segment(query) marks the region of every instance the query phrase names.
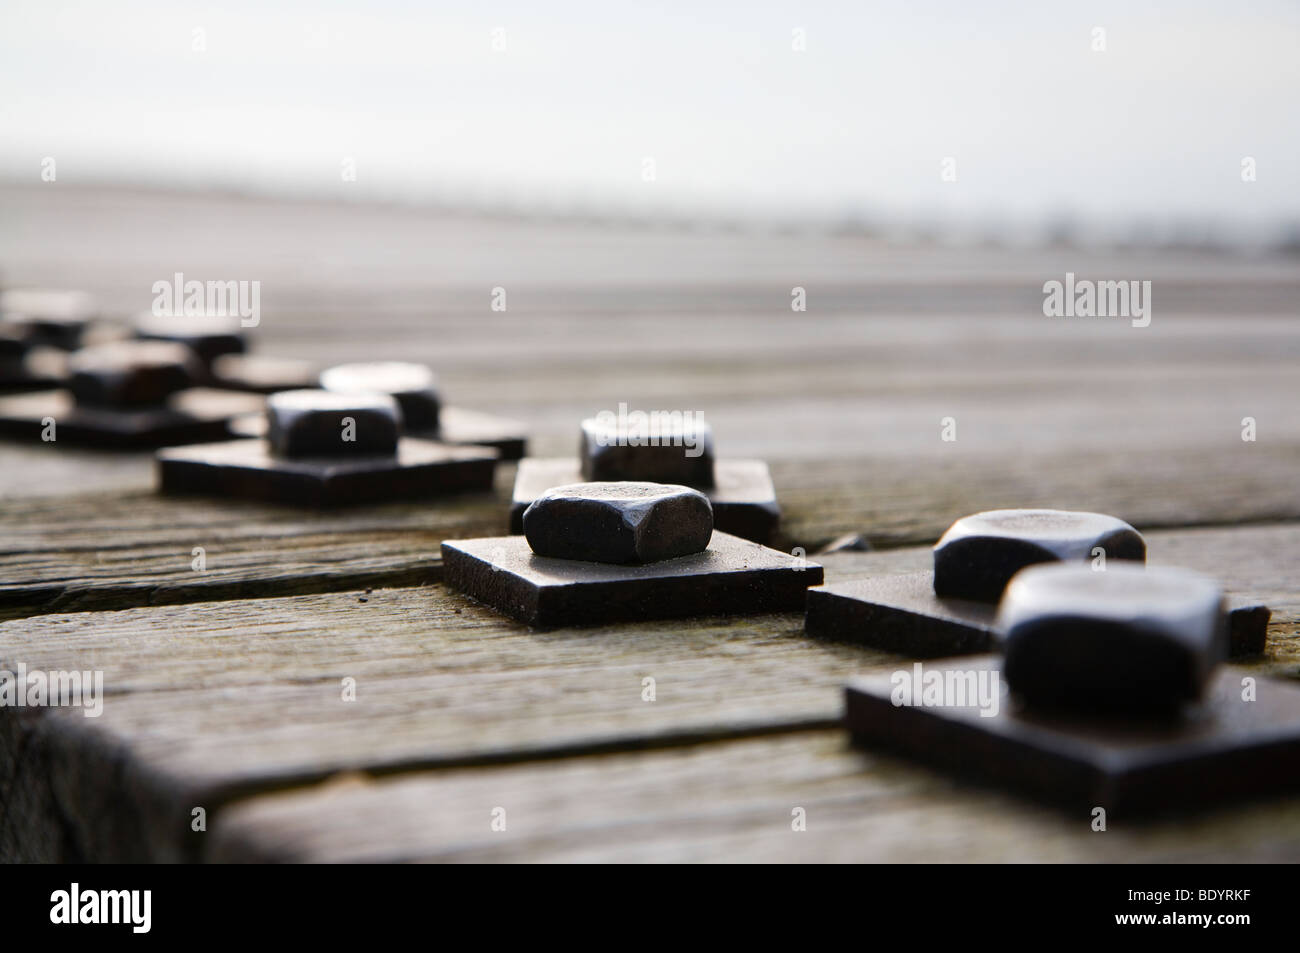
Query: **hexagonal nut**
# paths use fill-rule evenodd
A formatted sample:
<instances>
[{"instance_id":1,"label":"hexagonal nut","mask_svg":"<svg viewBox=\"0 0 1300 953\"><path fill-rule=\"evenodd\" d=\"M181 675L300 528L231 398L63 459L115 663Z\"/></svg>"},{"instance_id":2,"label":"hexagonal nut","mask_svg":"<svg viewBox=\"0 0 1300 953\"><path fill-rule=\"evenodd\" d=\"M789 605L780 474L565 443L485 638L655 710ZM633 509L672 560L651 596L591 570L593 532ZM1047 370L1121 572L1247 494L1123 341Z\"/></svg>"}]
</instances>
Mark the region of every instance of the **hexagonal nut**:
<instances>
[{"instance_id":1,"label":"hexagonal nut","mask_svg":"<svg viewBox=\"0 0 1300 953\"><path fill-rule=\"evenodd\" d=\"M1223 594L1217 582L1191 571L1164 567L1154 569L1119 561L1100 571L1076 564L1035 566L1018 573L1006 590L997 614L1005 652L1003 672L1010 688L1027 703L1040 707L1090 711L1159 712L1173 710L1200 697L1217 664L1227 656L1228 640Z\"/></svg>"},{"instance_id":2,"label":"hexagonal nut","mask_svg":"<svg viewBox=\"0 0 1300 953\"><path fill-rule=\"evenodd\" d=\"M410 432L436 430L439 424L440 400L436 377L429 367L421 364L401 362L370 362L338 365L324 370L320 376L320 386L326 390L342 393L377 393L391 395L401 408L405 427Z\"/></svg>"},{"instance_id":3,"label":"hexagonal nut","mask_svg":"<svg viewBox=\"0 0 1300 953\"><path fill-rule=\"evenodd\" d=\"M1103 514L1045 509L1007 509L982 512L955 521L934 547L934 588L937 595L995 603L1014 574L1029 565L1046 562L1093 560L1096 547L1103 549L1105 559L1145 561L1146 546L1142 536L1127 522Z\"/></svg>"},{"instance_id":4,"label":"hexagonal nut","mask_svg":"<svg viewBox=\"0 0 1300 953\"><path fill-rule=\"evenodd\" d=\"M7 321L24 326L31 341L35 344L70 350L80 346L86 325L98 318L99 311L94 299L84 292L40 289L12 289L0 293L0 313Z\"/></svg>"},{"instance_id":5,"label":"hexagonal nut","mask_svg":"<svg viewBox=\"0 0 1300 953\"><path fill-rule=\"evenodd\" d=\"M69 378L68 387L78 404L126 409L135 407L160 405L173 394L193 385L203 375L203 368L196 355L188 348L178 343L157 341L118 341L81 349L70 356L67 363Z\"/></svg>"},{"instance_id":6,"label":"hexagonal nut","mask_svg":"<svg viewBox=\"0 0 1300 953\"><path fill-rule=\"evenodd\" d=\"M703 421L687 423L682 419L671 419L656 430L621 423L611 414L582 420L579 453L583 478L590 481L636 481L670 483L706 488L714 486L714 454L712 428Z\"/></svg>"},{"instance_id":7,"label":"hexagonal nut","mask_svg":"<svg viewBox=\"0 0 1300 953\"><path fill-rule=\"evenodd\" d=\"M342 394L321 390L281 391L266 398L268 438L273 453L285 457L316 457L333 458L363 455L391 455L396 453L402 424L400 410L393 397L377 394Z\"/></svg>"},{"instance_id":8,"label":"hexagonal nut","mask_svg":"<svg viewBox=\"0 0 1300 953\"><path fill-rule=\"evenodd\" d=\"M703 494L686 486L641 482L589 482L552 488L533 502L523 514L524 534L535 555L594 562L621 564L654 562L701 552L708 548L713 530L712 506Z\"/></svg>"},{"instance_id":9,"label":"hexagonal nut","mask_svg":"<svg viewBox=\"0 0 1300 953\"><path fill-rule=\"evenodd\" d=\"M244 353L247 349L247 339L238 317L213 314L160 314L145 313L136 317L135 336L143 340L158 340L178 342L189 347L195 352L206 367L210 367L217 358L226 355Z\"/></svg>"}]
</instances>

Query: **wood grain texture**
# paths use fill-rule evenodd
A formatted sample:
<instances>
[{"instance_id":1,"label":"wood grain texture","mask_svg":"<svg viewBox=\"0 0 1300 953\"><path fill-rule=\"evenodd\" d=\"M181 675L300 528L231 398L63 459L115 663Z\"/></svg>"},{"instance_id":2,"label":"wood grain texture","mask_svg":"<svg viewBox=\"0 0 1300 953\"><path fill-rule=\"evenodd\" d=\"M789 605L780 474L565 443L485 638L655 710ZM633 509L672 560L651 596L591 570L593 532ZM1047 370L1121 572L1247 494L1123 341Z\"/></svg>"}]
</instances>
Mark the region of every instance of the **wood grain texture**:
<instances>
[{"instance_id":1,"label":"wood grain texture","mask_svg":"<svg viewBox=\"0 0 1300 953\"><path fill-rule=\"evenodd\" d=\"M877 547L932 543L958 518L981 510L1043 506L1102 512L1117 516L1144 530L1197 525L1225 525L1297 519L1300 496L1294 489L1300 469L1300 448L1258 448L1246 443L1250 456L1236 456L1236 448L1225 451L1159 449L1151 452L1064 451L1051 454L1022 451L1008 457L969 457L917 463L876 459L819 462L813 470L774 464L773 473L784 515L784 542L815 549L848 532L859 533Z\"/></svg>"},{"instance_id":2,"label":"wood grain texture","mask_svg":"<svg viewBox=\"0 0 1300 953\"><path fill-rule=\"evenodd\" d=\"M605 859L1289 859L1297 841L1294 802L1106 835L910 768L846 751L836 731L843 680L887 655L805 639L798 614L532 634L438 587L441 539L502 533L513 467L501 467L495 494L428 506L382 506L330 513L221 500L167 500L154 495L150 457L0 442L0 619L0 663L104 671L109 697L99 720L68 711L0 711L0 857L28 859ZM780 548L815 549L844 532L862 533L881 551L822 556L828 580L928 566L928 544L958 517L983 508L1040 505L1108 511L1141 527L1231 527L1149 533L1153 557L1199 567L1275 607L1268 653L1246 671L1300 674L1296 528L1299 524L1300 264L1294 256L1255 257L1170 249L902 245L851 232L712 228L468 214L464 212L60 185L56 188L0 185L0 265L6 285L78 286L99 295L111 317L148 309L157 279L260 280L264 313L254 351L328 363L393 358L431 362L451 403L524 421L536 456L573 455L579 418L617 407L700 411L714 427L719 455L767 459L785 515ZM1084 277L1152 280L1153 324L1044 318L1041 285L1070 271ZM482 810L499 796L511 807L509 834L490 835ZM788 830L794 797L811 809L805 835ZM323 779L359 772L385 779L314 788ZM211 834L190 832L193 807L208 808ZM807 289L808 312L790 311L792 287ZM508 289L508 311L491 311L492 288ZM657 678L657 702L641 702L643 677ZM343 678L357 679L357 701L340 700ZM192 570L193 546L206 548L207 572ZM939 439L947 416L957 420L957 442ZM1258 440L1240 439L1245 416L1257 420Z\"/></svg>"},{"instance_id":3,"label":"wood grain texture","mask_svg":"<svg viewBox=\"0 0 1300 953\"><path fill-rule=\"evenodd\" d=\"M27 785L49 784L59 793L64 839L85 857L189 858L202 842L188 834L189 811L203 805L212 816L228 801L349 771L382 773L526 760L819 728L837 723L846 678L896 655L807 639L797 613L738 618L716 617L537 633L437 586L43 616L0 624L1 664L47 670L102 669L107 696L103 716L92 720L75 711L0 712L0 748L47 766L23 782L14 803L40 803ZM1289 525L1151 533L1152 558L1175 557L1194 568L1215 567L1225 582L1249 595L1273 596L1279 610L1266 656L1242 671L1293 674L1300 670L1296 591L1284 575L1300 550L1300 531ZM865 573L914 569L929 556L925 549L821 556L831 582ZM641 700L645 677L656 679L656 702ZM355 679L356 701L342 700L345 678ZM121 826L136 832L125 842L113 833ZM25 814L5 823L30 823Z\"/></svg>"},{"instance_id":4,"label":"wood grain texture","mask_svg":"<svg viewBox=\"0 0 1300 953\"><path fill-rule=\"evenodd\" d=\"M0 510L0 618L14 618L42 612L77 611L383 586L417 585L441 578L439 544L446 537L483 535L504 531L505 510L488 494L462 494L441 501L375 506L333 512L222 499L160 497L150 492L71 498L29 498ZM205 570L194 570L194 547L204 548Z\"/></svg>"},{"instance_id":5,"label":"wood grain texture","mask_svg":"<svg viewBox=\"0 0 1300 953\"><path fill-rule=\"evenodd\" d=\"M1293 862L1300 858L1300 799L1273 800L1137 824L1111 824L1105 833L1092 832L1090 813L1070 814L962 783L902 760L851 749L839 731L808 731L771 738L736 740L672 749L376 779L358 774L341 775L315 787L250 799L226 810L202 844L207 861L340 862L888 862L893 863L1090 862ZM505 809L505 831L492 830L493 809ZM803 808L807 830L792 830L795 808Z\"/></svg>"},{"instance_id":6,"label":"wood grain texture","mask_svg":"<svg viewBox=\"0 0 1300 953\"><path fill-rule=\"evenodd\" d=\"M843 532L864 532L878 547L930 542L962 514L997 506L1049 505L1111 512L1143 528L1300 519L1300 416L1294 413L1300 345L1300 268L1294 258L1216 255L1185 250L900 246L866 236L801 231L658 228L643 224L524 220L424 209L60 186L56 189L0 185L0 262L9 285L78 285L100 296L110 317L147 309L153 282L181 270L196 278L244 278L263 282L263 313L254 351L329 362L397 357L431 362L448 401L523 420L538 456L573 455L580 418L625 402L632 408L695 410L714 425L720 455L768 459L786 517L778 547L814 549ZM442 537L500 532L492 507L471 502L435 511L398 508L329 515L150 499L154 471L149 457L0 441L0 613L15 614L423 582L438 577L426 554ZM1043 317L1041 284L1066 272L1141 276L1154 282L1153 324ZM220 550L201 579L187 569L195 545ZM809 311L790 312L790 288L797 284L809 293ZM508 288L508 310L490 310L493 287ZM1244 416L1257 419L1257 442L1239 439ZM957 441L941 441L941 419L957 421Z\"/></svg>"},{"instance_id":7,"label":"wood grain texture","mask_svg":"<svg viewBox=\"0 0 1300 953\"><path fill-rule=\"evenodd\" d=\"M0 619L36 614L426 583L442 578L438 546L443 539L495 535L505 532L514 465L500 466L495 495L460 496L430 503L357 507L328 512L219 499L168 499L143 491L12 500L0 509ZM920 468L904 460L858 459L774 465L784 525L774 545L787 551L798 545L810 553L844 532L862 533L878 548L932 542L957 518L982 509L1046 505L1113 513L1143 529L1194 524L1232 524L1300 518L1300 495L1294 490L1300 451L1246 444L1249 466L1211 452L1134 454L1062 454L937 461ZM206 549L207 569L201 573L191 569L195 545Z\"/></svg>"}]
</instances>

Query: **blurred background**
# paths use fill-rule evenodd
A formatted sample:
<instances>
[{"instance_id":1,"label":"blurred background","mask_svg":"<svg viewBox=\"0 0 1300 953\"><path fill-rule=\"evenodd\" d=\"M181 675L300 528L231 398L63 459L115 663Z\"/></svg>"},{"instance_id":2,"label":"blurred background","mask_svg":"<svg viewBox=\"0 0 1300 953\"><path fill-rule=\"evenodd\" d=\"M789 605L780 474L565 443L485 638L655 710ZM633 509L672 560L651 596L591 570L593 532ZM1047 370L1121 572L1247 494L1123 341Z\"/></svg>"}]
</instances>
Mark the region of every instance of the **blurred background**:
<instances>
[{"instance_id":1,"label":"blurred background","mask_svg":"<svg viewBox=\"0 0 1300 953\"><path fill-rule=\"evenodd\" d=\"M1300 9L1290 3L1094 3L1075 11L1029 3L714 3L673 10L612 9L606 4L231 3L139 2L126 6L10 0L0 12L0 275L7 284L86 288L113 314L147 310L155 280L260 280L263 292L257 349L325 363L400 356L433 364L452 402L515 416L534 428L536 452L570 452L578 418L618 404L699 410L715 425L721 450L787 460L991 456L1068 447L1078 453L1221 444L1247 413L1267 420L1270 437L1300 439L1294 405L1300 265ZM1142 330L1121 320L1044 318L1042 285L1069 272L1097 280L1152 280L1154 321ZM938 441L940 418L963 420L956 444ZM794 288L805 289L807 312L791 311ZM506 290L506 311L491 310L494 288Z\"/></svg>"},{"instance_id":2,"label":"blurred background","mask_svg":"<svg viewBox=\"0 0 1300 953\"><path fill-rule=\"evenodd\" d=\"M1300 73L1300 9L1293 3L1100 2L1072 11L1027 2L711 3L674 10L635 10L593 2L437 4L376 0L364 4L136 1L123 6L43 0L8 0L0 16L0 171L17 181L32 180L43 157L54 156L62 183L112 182L440 203L469 208L698 218L787 219L961 235L1042 236L1070 230L1113 237L1248 243L1293 238L1300 213L1300 125L1294 120ZM1242 189L1242 157L1258 159L1258 181ZM940 178L944 159L955 159L955 182ZM345 159L353 161L355 182L340 178Z\"/></svg>"}]
</instances>

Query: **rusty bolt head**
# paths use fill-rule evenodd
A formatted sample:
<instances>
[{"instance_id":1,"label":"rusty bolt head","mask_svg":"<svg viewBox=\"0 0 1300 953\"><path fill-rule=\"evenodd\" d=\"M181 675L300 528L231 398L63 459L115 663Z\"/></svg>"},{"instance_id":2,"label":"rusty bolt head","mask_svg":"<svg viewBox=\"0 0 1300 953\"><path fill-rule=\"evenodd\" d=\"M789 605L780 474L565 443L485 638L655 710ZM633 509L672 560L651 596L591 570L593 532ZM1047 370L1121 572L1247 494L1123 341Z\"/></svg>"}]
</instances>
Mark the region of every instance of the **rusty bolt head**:
<instances>
[{"instance_id":1,"label":"rusty bolt head","mask_svg":"<svg viewBox=\"0 0 1300 953\"><path fill-rule=\"evenodd\" d=\"M1044 562L1093 560L1096 547L1102 548L1106 560L1145 560L1145 542L1132 526L1116 518L1096 513L1041 509L986 511L956 521L934 547L934 588L937 595L996 603L1014 573L1029 565Z\"/></svg>"},{"instance_id":2,"label":"rusty bolt head","mask_svg":"<svg viewBox=\"0 0 1300 953\"><path fill-rule=\"evenodd\" d=\"M1118 562L1100 571L1078 564L1034 566L1018 573L1007 588L998 612L998 627L1004 632L1004 674L1010 688L1031 705L1094 711L1168 710L1199 698L1215 667L1227 654L1227 629L1222 590L1213 580L1186 570Z\"/></svg>"},{"instance_id":3,"label":"rusty bolt head","mask_svg":"<svg viewBox=\"0 0 1300 953\"><path fill-rule=\"evenodd\" d=\"M138 339L172 341L186 345L195 352L206 367L210 367L217 358L225 355L243 353L247 347L246 336L237 317L212 314L168 314L158 315L147 313L136 317L135 334Z\"/></svg>"},{"instance_id":4,"label":"rusty bolt head","mask_svg":"<svg viewBox=\"0 0 1300 953\"><path fill-rule=\"evenodd\" d=\"M174 342L148 341L119 341L81 349L68 359L69 388L78 404L126 409L161 404L171 395L192 385L202 374L202 366L190 348Z\"/></svg>"},{"instance_id":5,"label":"rusty bolt head","mask_svg":"<svg viewBox=\"0 0 1300 953\"><path fill-rule=\"evenodd\" d=\"M327 369L320 375L320 387L330 391L342 393L378 393L393 396L401 409L405 428L412 432L435 430L439 424L440 401L436 377L428 367L421 364L401 362L374 362L338 365Z\"/></svg>"},{"instance_id":6,"label":"rusty bolt head","mask_svg":"<svg viewBox=\"0 0 1300 953\"><path fill-rule=\"evenodd\" d=\"M714 485L714 452L711 426L702 421L687 424L680 419L654 430L631 427L597 417L583 420L581 424L580 455L582 475L588 481L613 481L630 480L669 483L708 488Z\"/></svg>"},{"instance_id":7,"label":"rusty bolt head","mask_svg":"<svg viewBox=\"0 0 1300 953\"><path fill-rule=\"evenodd\" d=\"M614 564L647 563L701 552L707 548L713 532L712 508L706 496L686 486L639 482L591 482L552 488L533 502L523 514L523 528L528 544L536 555Z\"/></svg>"},{"instance_id":8,"label":"rusty bolt head","mask_svg":"<svg viewBox=\"0 0 1300 953\"><path fill-rule=\"evenodd\" d=\"M343 394L320 390L282 391L267 397L268 438L273 453L285 457L345 457L359 455L391 455L396 453L401 427L400 411L394 399L381 394Z\"/></svg>"}]
</instances>

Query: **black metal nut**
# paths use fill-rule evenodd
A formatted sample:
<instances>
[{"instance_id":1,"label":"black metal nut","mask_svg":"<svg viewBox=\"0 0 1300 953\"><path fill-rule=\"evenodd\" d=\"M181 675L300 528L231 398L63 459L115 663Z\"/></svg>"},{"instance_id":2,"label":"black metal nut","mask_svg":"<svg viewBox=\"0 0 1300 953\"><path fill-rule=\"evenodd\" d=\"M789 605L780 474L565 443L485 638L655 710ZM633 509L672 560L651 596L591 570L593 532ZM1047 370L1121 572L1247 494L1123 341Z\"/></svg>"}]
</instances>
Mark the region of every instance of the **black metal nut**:
<instances>
[{"instance_id":1,"label":"black metal nut","mask_svg":"<svg viewBox=\"0 0 1300 953\"><path fill-rule=\"evenodd\" d=\"M1010 579L1022 568L1039 563L1058 561L1072 562L1090 560L1099 546L1106 559L1144 561L1146 549L1143 538L1130 524L1113 517L1095 513L1044 509L1010 509L981 512L955 521L934 547L934 590L938 596L997 602Z\"/></svg>"},{"instance_id":2,"label":"black metal nut","mask_svg":"<svg viewBox=\"0 0 1300 953\"><path fill-rule=\"evenodd\" d=\"M707 549L714 530L711 504L703 494L686 486L639 482L591 482L552 488L533 502L523 516L524 535L535 555L613 564L648 563L701 552Z\"/></svg>"},{"instance_id":3,"label":"black metal nut","mask_svg":"<svg viewBox=\"0 0 1300 953\"><path fill-rule=\"evenodd\" d=\"M175 393L193 385L202 375L204 369L190 349L178 343L157 341L119 341L81 349L70 356L67 365L69 377L68 387L79 405L125 409L158 406Z\"/></svg>"},{"instance_id":4,"label":"black metal nut","mask_svg":"<svg viewBox=\"0 0 1300 953\"><path fill-rule=\"evenodd\" d=\"M583 479L590 481L610 481L631 480L678 484L702 488L714 486L714 454L712 428L703 421L670 420L654 429L629 426L597 417L582 420L579 453Z\"/></svg>"},{"instance_id":5,"label":"black metal nut","mask_svg":"<svg viewBox=\"0 0 1300 953\"><path fill-rule=\"evenodd\" d=\"M0 293L0 315L7 324L23 327L23 333L32 344L72 350L80 346L87 326L99 317L98 308L93 298L85 292L33 289L15 289Z\"/></svg>"},{"instance_id":6,"label":"black metal nut","mask_svg":"<svg viewBox=\"0 0 1300 953\"><path fill-rule=\"evenodd\" d=\"M1227 628L1222 589L1212 580L1187 570L1136 566L1131 563L1117 563L1102 571L1074 564L1034 566L1018 574L1009 585L999 607L998 625L1004 634L1004 674L1010 688L1031 705L1090 711L1168 711L1200 697L1216 666L1227 656Z\"/></svg>"},{"instance_id":7,"label":"black metal nut","mask_svg":"<svg viewBox=\"0 0 1300 953\"><path fill-rule=\"evenodd\" d=\"M440 400L436 377L429 367L421 364L402 362L373 362L338 365L327 369L320 374L320 386L326 390L341 393L378 393L393 396L401 409L405 427L409 433L436 430L439 425Z\"/></svg>"},{"instance_id":8,"label":"black metal nut","mask_svg":"<svg viewBox=\"0 0 1300 953\"><path fill-rule=\"evenodd\" d=\"M361 455L391 455L396 453L402 425L401 413L395 400L385 394L343 394L320 390L295 390L275 393L266 398L268 437L273 454L284 457L347 457Z\"/></svg>"},{"instance_id":9,"label":"black metal nut","mask_svg":"<svg viewBox=\"0 0 1300 953\"><path fill-rule=\"evenodd\" d=\"M207 368L211 368L214 361L223 355L244 353L247 348L247 338L238 318L224 315L208 314L189 315L183 314L168 314L158 315L147 313L137 317L135 324L135 335L138 339L170 341L183 344L191 348Z\"/></svg>"}]
</instances>

